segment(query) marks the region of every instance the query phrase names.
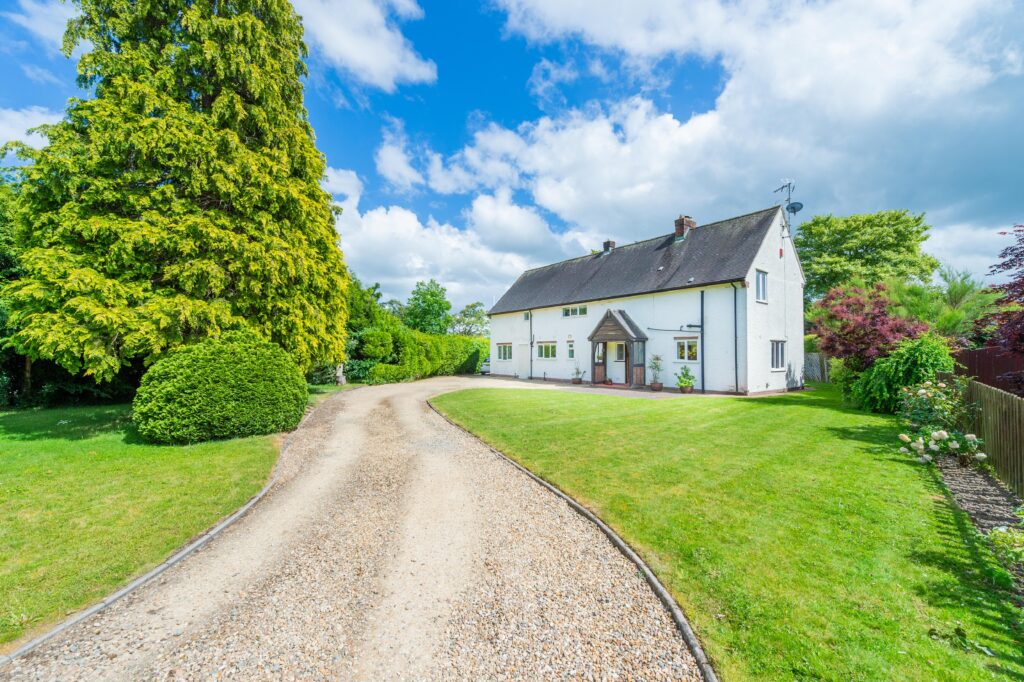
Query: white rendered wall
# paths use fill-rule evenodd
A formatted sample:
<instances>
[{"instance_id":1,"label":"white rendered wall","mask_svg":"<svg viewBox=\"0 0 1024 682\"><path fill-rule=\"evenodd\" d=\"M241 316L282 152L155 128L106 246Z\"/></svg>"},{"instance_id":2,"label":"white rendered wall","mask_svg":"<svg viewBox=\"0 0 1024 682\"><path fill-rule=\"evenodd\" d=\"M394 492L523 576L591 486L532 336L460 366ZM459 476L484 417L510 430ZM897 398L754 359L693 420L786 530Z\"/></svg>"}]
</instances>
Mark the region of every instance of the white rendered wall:
<instances>
[{"instance_id":1,"label":"white rendered wall","mask_svg":"<svg viewBox=\"0 0 1024 682\"><path fill-rule=\"evenodd\" d=\"M803 337L804 333L803 278L793 242L789 237L780 210L755 259L746 281L747 321L749 331L747 351L749 359L749 393L795 388L803 385ZM780 371L771 369L771 340L782 340L786 342L786 367ZM767 302L756 301L756 269L768 272L768 290Z\"/></svg>"}]
</instances>

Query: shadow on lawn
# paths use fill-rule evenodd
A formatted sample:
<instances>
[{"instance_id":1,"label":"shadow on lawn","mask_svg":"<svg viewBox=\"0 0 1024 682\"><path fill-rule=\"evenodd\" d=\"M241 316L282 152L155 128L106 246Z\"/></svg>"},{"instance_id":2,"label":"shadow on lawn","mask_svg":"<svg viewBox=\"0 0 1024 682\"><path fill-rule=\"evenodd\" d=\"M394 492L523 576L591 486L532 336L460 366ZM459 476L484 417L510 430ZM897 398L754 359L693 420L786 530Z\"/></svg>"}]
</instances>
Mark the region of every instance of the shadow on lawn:
<instances>
[{"instance_id":1,"label":"shadow on lawn","mask_svg":"<svg viewBox=\"0 0 1024 682\"><path fill-rule=\"evenodd\" d=\"M143 443L131 421L130 404L59 408L37 408L17 410L0 414L0 439L11 441L58 440L82 440L113 433L121 433L125 443Z\"/></svg>"},{"instance_id":2,"label":"shadow on lawn","mask_svg":"<svg viewBox=\"0 0 1024 682\"><path fill-rule=\"evenodd\" d=\"M962 649L970 655L988 656L979 646L999 645L1005 650L993 652L993 662L986 667L1010 679L1024 680L1024 613L1019 607L1019 598L1012 590L1010 577L996 561L987 547L987 541L975 528L966 513L960 510L935 467L920 467L926 486L933 499L933 512L940 526L939 534L948 551L911 551L908 556L915 562L939 571L941 575L917 590L920 597L933 606L960 606L971 610L984 631L972 632L956 623L944 624L942 630L936 629L931 636L945 641L951 646ZM966 557L956 549L966 547ZM1005 651L1016 652L1009 656Z\"/></svg>"}]
</instances>

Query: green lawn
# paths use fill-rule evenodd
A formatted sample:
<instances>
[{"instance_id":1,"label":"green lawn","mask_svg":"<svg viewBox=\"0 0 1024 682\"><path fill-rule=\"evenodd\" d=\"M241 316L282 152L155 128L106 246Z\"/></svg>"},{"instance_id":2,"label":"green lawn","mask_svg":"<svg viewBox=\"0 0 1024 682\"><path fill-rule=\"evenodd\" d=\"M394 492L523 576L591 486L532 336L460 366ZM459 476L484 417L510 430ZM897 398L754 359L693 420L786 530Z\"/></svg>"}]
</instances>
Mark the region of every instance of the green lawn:
<instances>
[{"instance_id":1,"label":"green lawn","mask_svg":"<svg viewBox=\"0 0 1024 682\"><path fill-rule=\"evenodd\" d=\"M274 435L185 446L154 446L141 443L130 423L130 405L21 410L0 413L0 645L57 621L70 612L98 600L133 577L155 566L181 545L240 506L264 485L278 453Z\"/></svg>"},{"instance_id":2,"label":"green lawn","mask_svg":"<svg viewBox=\"0 0 1024 682\"><path fill-rule=\"evenodd\" d=\"M325 400L337 393L353 389L363 384L349 383L344 385L324 384L309 384L309 404L311 408L317 406Z\"/></svg>"},{"instance_id":3,"label":"green lawn","mask_svg":"<svg viewBox=\"0 0 1024 682\"><path fill-rule=\"evenodd\" d=\"M894 420L844 408L830 386L816 391L755 399L698 397L655 401L555 391L476 389L440 396L432 402L446 414L593 509L644 556L681 604L723 680L951 680L1024 679L1022 616L1003 587L1008 579L964 514L956 509L935 471L896 453Z\"/></svg>"}]
</instances>

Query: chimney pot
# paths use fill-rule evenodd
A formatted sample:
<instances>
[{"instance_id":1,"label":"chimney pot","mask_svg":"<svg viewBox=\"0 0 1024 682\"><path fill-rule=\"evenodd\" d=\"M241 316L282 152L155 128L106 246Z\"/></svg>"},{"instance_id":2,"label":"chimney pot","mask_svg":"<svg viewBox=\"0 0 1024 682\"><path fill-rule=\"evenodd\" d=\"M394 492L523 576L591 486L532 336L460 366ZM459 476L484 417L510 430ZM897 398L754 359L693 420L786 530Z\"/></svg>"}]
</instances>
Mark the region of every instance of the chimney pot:
<instances>
[{"instance_id":1,"label":"chimney pot","mask_svg":"<svg viewBox=\"0 0 1024 682\"><path fill-rule=\"evenodd\" d=\"M687 215L680 215L675 221L675 237L678 239L685 239L689 231L696 227L696 221L691 217Z\"/></svg>"},{"instance_id":2,"label":"chimney pot","mask_svg":"<svg viewBox=\"0 0 1024 682\"><path fill-rule=\"evenodd\" d=\"M605 253L609 252L614 249L616 245L615 241L611 240L606 240L603 244L603 249Z\"/></svg>"}]
</instances>

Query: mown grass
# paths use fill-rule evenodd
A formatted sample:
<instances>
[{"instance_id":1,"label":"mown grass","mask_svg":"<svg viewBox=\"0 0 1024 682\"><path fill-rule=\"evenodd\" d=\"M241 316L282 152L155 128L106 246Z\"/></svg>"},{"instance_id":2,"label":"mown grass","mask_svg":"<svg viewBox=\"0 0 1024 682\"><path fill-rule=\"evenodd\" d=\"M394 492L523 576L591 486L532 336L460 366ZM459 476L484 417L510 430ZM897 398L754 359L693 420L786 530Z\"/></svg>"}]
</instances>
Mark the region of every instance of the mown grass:
<instances>
[{"instance_id":1,"label":"mown grass","mask_svg":"<svg viewBox=\"0 0 1024 682\"><path fill-rule=\"evenodd\" d=\"M845 408L830 386L815 391L755 399L697 397L657 401L553 391L476 389L440 396L432 401L442 412L592 508L641 552L680 602L723 680L953 680L1024 679L1024 639L1021 610L1014 605L1008 578L966 516L956 508L935 472L896 452L894 420Z\"/></svg>"},{"instance_id":2,"label":"mown grass","mask_svg":"<svg viewBox=\"0 0 1024 682\"><path fill-rule=\"evenodd\" d=\"M311 384L308 386L309 390L309 396L308 403L311 408L317 406L325 400L338 393L353 389L363 384L349 383L344 385L324 384Z\"/></svg>"},{"instance_id":3,"label":"mown grass","mask_svg":"<svg viewBox=\"0 0 1024 682\"><path fill-rule=\"evenodd\" d=\"M19 410L0 413L0 645L39 629L103 597L133 577L157 565L181 545L239 507L263 486L278 454L275 435L211 442L188 446L156 446L142 443L130 423L130 405Z\"/></svg>"}]
</instances>

